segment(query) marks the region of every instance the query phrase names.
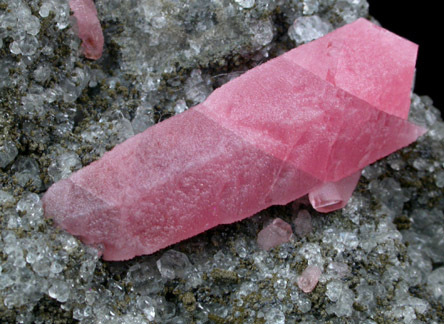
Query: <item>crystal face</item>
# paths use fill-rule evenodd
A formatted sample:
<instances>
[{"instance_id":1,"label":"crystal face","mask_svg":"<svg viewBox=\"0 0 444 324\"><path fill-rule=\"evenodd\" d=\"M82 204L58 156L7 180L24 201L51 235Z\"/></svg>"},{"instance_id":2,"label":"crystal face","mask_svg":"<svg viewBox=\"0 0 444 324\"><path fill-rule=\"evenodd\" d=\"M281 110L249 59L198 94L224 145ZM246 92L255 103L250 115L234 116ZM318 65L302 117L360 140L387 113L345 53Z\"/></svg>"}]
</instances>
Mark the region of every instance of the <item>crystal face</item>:
<instances>
[{"instance_id":1,"label":"crystal face","mask_svg":"<svg viewBox=\"0 0 444 324\"><path fill-rule=\"evenodd\" d=\"M285 204L331 183L338 183L354 175L369 164L416 140L425 130L404 120L409 108L409 98L417 46L364 20L358 20L315 41L302 46L247 72L216 90L201 104L152 127L117 146L97 161L52 186L43 198L46 215L55 219L56 223L89 244L104 246L103 258L107 260L122 260L150 253L200 233L219 224L234 223L274 204ZM348 200L355 183L350 186L341 184L339 190L322 191L322 198L335 208L340 208L339 198Z\"/></svg>"}]
</instances>

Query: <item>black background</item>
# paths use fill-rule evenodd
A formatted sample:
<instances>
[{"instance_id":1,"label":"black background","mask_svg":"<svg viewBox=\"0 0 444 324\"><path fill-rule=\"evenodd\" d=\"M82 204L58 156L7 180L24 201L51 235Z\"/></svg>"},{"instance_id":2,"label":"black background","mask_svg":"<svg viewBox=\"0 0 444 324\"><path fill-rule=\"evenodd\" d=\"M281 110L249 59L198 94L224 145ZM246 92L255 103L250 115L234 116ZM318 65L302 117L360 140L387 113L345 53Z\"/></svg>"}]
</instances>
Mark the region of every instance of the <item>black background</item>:
<instances>
[{"instance_id":1,"label":"black background","mask_svg":"<svg viewBox=\"0 0 444 324\"><path fill-rule=\"evenodd\" d=\"M444 39L444 18L443 16L444 10L439 10L438 6L442 1L425 0L419 1L368 0L370 7L370 14L380 22L383 27L401 36L419 44L419 50L417 64L415 91L418 95L427 95L431 97L434 102L434 106L441 110L442 115L444 110L443 94L444 90L444 81L442 80L443 66L442 61L444 57L442 50Z\"/></svg>"}]
</instances>

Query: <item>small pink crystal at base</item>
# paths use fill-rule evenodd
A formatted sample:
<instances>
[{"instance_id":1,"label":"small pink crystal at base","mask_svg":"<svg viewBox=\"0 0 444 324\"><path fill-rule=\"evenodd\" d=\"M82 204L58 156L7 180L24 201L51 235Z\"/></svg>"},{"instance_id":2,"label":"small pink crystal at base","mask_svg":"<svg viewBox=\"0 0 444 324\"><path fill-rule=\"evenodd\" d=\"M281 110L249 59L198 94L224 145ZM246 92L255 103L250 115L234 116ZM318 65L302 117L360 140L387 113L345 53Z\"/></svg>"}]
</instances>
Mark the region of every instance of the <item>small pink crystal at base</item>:
<instances>
[{"instance_id":1,"label":"small pink crystal at base","mask_svg":"<svg viewBox=\"0 0 444 324\"><path fill-rule=\"evenodd\" d=\"M358 182L361 175L361 170L354 173L354 174L335 182L329 182L322 185L312 190L309 194L309 199L311 204L316 211L327 213L341 208L345 206L349 200Z\"/></svg>"},{"instance_id":2,"label":"small pink crystal at base","mask_svg":"<svg viewBox=\"0 0 444 324\"><path fill-rule=\"evenodd\" d=\"M303 291L306 293L313 291L317 284L322 273L322 271L319 267L311 265L307 267L299 277L297 281L298 287Z\"/></svg>"},{"instance_id":3,"label":"small pink crystal at base","mask_svg":"<svg viewBox=\"0 0 444 324\"><path fill-rule=\"evenodd\" d=\"M95 60L99 59L102 55L104 43L104 37L100 22L97 16L97 11L93 0L70 0L69 3L71 9L76 20L76 27L79 37L82 41L82 46L83 53L87 58Z\"/></svg>"},{"instance_id":4,"label":"small pink crystal at base","mask_svg":"<svg viewBox=\"0 0 444 324\"><path fill-rule=\"evenodd\" d=\"M292 233L293 235L291 225L279 218L277 218L272 221L272 223L268 225L258 233L257 242L260 248L267 251L284 243L288 242L291 239Z\"/></svg>"},{"instance_id":5,"label":"small pink crystal at base","mask_svg":"<svg viewBox=\"0 0 444 324\"><path fill-rule=\"evenodd\" d=\"M298 236L302 238L308 235L312 230L311 216L309 212L306 210L303 210L299 211L297 216L293 221L293 223L295 227L295 231Z\"/></svg>"},{"instance_id":6,"label":"small pink crystal at base","mask_svg":"<svg viewBox=\"0 0 444 324\"><path fill-rule=\"evenodd\" d=\"M426 130L405 120L416 57L417 46L363 19L359 19L311 43L298 47L247 72L217 89L201 104L156 125L118 145L99 160L51 186L42 199L46 216L54 219L55 223L80 238L87 244L104 246L103 259L108 260L126 260L138 255L149 254L203 232L220 224L229 224L246 218L272 205L283 205L310 193L315 208L338 208L345 204L355 185L355 175L366 166L415 141Z\"/></svg>"}]
</instances>

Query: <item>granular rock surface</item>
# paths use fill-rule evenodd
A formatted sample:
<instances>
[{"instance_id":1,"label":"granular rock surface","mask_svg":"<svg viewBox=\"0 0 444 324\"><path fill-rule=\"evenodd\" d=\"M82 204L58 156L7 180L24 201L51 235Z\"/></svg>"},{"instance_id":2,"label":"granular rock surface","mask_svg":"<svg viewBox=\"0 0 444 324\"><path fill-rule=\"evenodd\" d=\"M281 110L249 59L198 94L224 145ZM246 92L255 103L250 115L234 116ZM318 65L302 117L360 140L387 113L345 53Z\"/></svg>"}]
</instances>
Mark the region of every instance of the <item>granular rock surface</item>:
<instances>
[{"instance_id":1,"label":"granular rock surface","mask_svg":"<svg viewBox=\"0 0 444 324\"><path fill-rule=\"evenodd\" d=\"M295 234L291 240L269 251L262 251L256 243L259 231L273 219L280 218L291 225L294 212L291 206L273 207L239 223L221 226L152 255L125 262L104 262L97 256L101 246L88 247L70 235L53 227L44 217L40 198L50 185L95 160L117 144L152 125L203 101L213 90L244 71L360 17L369 18L366 0L321 0L281 1L256 0L132 1L96 0L96 6L105 36L104 54L98 61L89 61L82 56L80 41L70 26L68 0L0 0L0 322L5 323L385 323L440 323L444 321L444 255L442 243L444 219L444 123L430 98L413 95L409 120L428 128L429 132L416 143L366 168L349 204L340 211L322 215L310 209L311 230L302 238ZM313 291L305 293L298 287L298 278L310 266L320 267L322 273Z\"/></svg>"}]
</instances>

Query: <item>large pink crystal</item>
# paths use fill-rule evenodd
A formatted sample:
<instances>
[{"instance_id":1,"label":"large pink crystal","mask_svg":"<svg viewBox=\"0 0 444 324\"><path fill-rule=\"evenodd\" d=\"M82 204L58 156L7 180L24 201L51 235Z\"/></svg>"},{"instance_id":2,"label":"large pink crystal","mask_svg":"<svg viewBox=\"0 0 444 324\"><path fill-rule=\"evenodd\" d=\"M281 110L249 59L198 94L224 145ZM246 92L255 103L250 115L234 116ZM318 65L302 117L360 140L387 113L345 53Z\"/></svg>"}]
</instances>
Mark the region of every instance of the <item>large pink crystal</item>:
<instances>
[{"instance_id":1,"label":"large pink crystal","mask_svg":"<svg viewBox=\"0 0 444 324\"><path fill-rule=\"evenodd\" d=\"M117 146L97 161L50 187L43 199L46 215L55 219L56 223L89 244L100 244L104 246L103 258L107 260L122 260L153 252L202 232L217 225L238 221L274 204L285 204L331 183L338 183L342 193L350 186L340 184L343 179L353 176L369 164L416 140L425 130L406 121L404 110L408 103L417 46L364 20L358 20L312 43L302 46L251 70L214 91L204 103L152 127Z\"/></svg>"},{"instance_id":2,"label":"large pink crystal","mask_svg":"<svg viewBox=\"0 0 444 324\"><path fill-rule=\"evenodd\" d=\"M79 37L82 41L82 46L83 53L87 58L96 60L102 56L104 41L103 33L100 22L97 16L97 11L93 0L69 0L70 9L71 9L76 20L76 25Z\"/></svg>"}]
</instances>

